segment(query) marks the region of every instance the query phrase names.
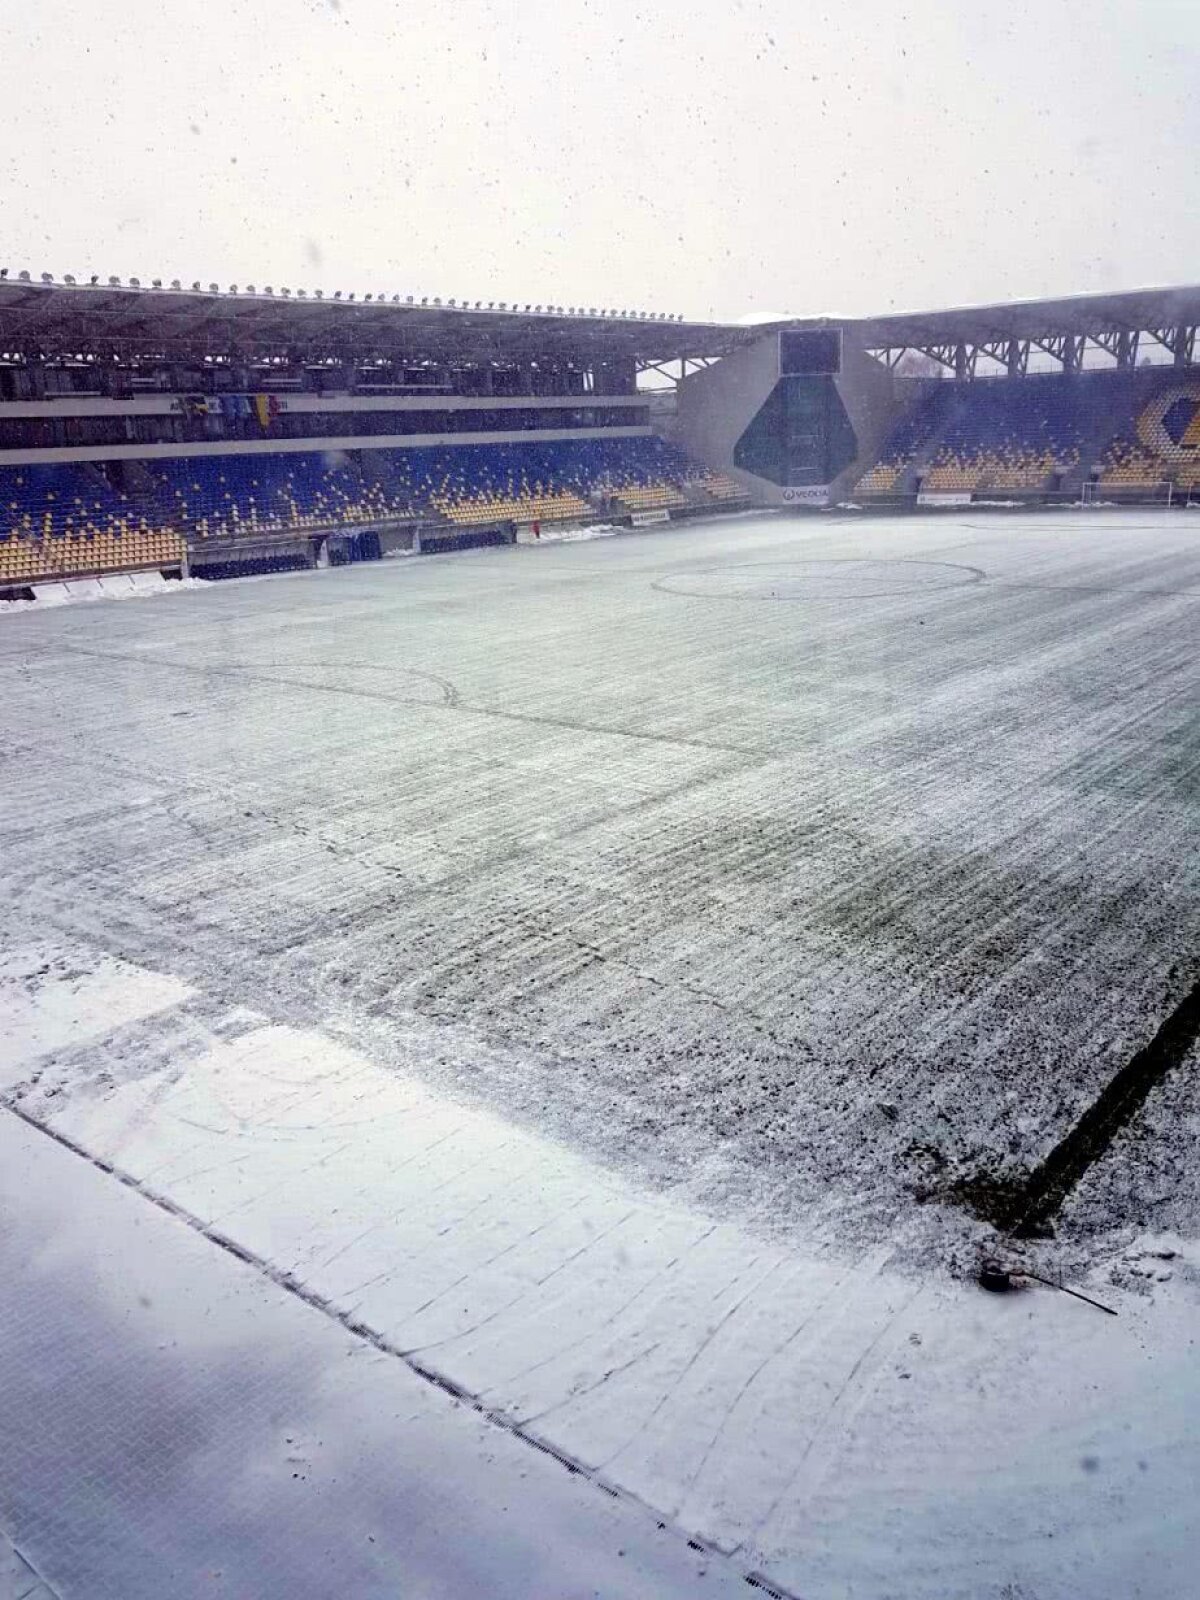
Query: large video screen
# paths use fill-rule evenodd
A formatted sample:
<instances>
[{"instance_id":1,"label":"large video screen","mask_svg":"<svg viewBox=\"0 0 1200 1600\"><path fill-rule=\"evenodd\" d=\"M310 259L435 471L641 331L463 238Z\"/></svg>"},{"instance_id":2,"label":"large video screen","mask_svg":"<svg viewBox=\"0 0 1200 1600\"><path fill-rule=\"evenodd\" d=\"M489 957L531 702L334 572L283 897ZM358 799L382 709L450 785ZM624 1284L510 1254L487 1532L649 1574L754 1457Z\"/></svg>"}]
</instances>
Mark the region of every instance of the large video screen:
<instances>
[{"instance_id":1,"label":"large video screen","mask_svg":"<svg viewBox=\"0 0 1200 1600\"><path fill-rule=\"evenodd\" d=\"M824 329L800 331L781 332L779 336L780 376L804 376L837 375L841 368L841 329Z\"/></svg>"}]
</instances>

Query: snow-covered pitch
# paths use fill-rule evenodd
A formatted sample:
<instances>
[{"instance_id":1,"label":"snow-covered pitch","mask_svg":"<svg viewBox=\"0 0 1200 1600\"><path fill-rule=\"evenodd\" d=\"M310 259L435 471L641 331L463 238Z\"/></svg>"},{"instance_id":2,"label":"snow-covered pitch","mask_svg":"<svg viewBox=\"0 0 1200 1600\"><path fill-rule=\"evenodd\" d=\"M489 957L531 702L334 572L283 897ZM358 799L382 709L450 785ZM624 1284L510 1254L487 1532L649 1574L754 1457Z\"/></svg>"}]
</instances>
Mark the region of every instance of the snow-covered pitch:
<instances>
[{"instance_id":1,"label":"snow-covered pitch","mask_svg":"<svg viewBox=\"0 0 1200 1600\"><path fill-rule=\"evenodd\" d=\"M1024 1261L1115 1306L1116 1320L1046 1289L993 1299L971 1281L989 1230L957 1197L962 1181L1021 1179L1061 1140L1200 977L1200 512L728 519L639 536L394 562L0 617L5 938L0 960L0 1091L31 1122L127 1178L198 1231L234 1245L269 1284L369 1333L381 1352L469 1398L489 1425L549 1444L584 1474L799 1595L1184 1596L1194 1571L1197 1390L1185 1333L1200 1297L1200 1056L1193 1046L1065 1199L1053 1239L1025 1248ZM980 1547L1002 1527L1008 1552L980 1564Z\"/></svg>"}]
</instances>

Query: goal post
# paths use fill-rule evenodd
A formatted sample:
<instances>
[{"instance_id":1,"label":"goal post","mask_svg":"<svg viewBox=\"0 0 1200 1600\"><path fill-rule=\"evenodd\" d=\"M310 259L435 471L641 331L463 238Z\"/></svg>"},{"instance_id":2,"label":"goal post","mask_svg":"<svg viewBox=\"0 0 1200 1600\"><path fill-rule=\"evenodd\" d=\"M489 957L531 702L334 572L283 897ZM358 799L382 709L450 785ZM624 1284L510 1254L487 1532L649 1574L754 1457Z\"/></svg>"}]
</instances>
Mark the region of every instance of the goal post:
<instances>
[{"instance_id":1,"label":"goal post","mask_svg":"<svg viewBox=\"0 0 1200 1600\"><path fill-rule=\"evenodd\" d=\"M1106 496L1109 491L1103 483L1095 480L1081 482L1078 504L1094 508L1115 503L1138 504L1171 509L1181 503L1191 503L1190 492L1178 487L1172 478L1164 478L1154 482L1147 480L1141 484L1121 484L1116 486L1118 497L1116 502Z\"/></svg>"}]
</instances>

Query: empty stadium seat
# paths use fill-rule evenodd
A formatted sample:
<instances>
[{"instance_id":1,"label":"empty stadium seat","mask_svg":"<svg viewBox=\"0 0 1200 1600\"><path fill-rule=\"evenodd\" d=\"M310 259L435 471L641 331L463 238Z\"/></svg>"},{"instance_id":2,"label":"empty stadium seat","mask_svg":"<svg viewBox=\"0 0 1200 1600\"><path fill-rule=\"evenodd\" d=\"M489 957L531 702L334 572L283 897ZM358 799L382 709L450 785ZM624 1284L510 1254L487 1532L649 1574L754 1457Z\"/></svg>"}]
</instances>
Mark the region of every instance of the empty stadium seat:
<instances>
[{"instance_id":1,"label":"empty stadium seat","mask_svg":"<svg viewBox=\"0 0 1200 1600\"><path fill-rule=\"evenodd\" d=\"M115 490L100 469L83 464L0 467L0 583L21 584L42 577L64 577L142 568L169 568L182 564L186 548L179 532L153 505L146 506Z\"/></svg>"},{"instance_id":2,"label":"empty stadium seat","mask_svg":"<svg viewBox=\"0 0 1200 1600\"><path fill-rule=\"evenodd\" d=\"M350 526L400 517L439 517L464 528L509 521L547 521L585 518L605 498L629 509L685 506L688 486L706 484L705 474L678 451L657 438L645 437L383 449L336 456L316 453L229 455L164 460L150 464L175 519L199 541ZM737 498L741 490L718 476L712 498Z\"/></svg>"},{"instance_id":3,"label":"empty stadium seat","mask_svg":"<svg viewBox=\"0 0 1200 1600\"><path fill-rule=\"evenodd\" d=\"M1170 482L1181 489L1200 485L1200 384L1143 369L944 382L929 389L897 423L875 462L859 478L855 491L863 496L911 492L916 477L924 491L978 494L1045 491L1058 486L1065 477L1082 478L1095 465L1101 483L1111 489L1145 492Z\"/></svg>"},{"instance_id":4,"label":"empty stadium seat","mask_svg":"<svg viewBox=\"0 0 1200 1600\"><path fill-rule=\"evenodd\" d=\"M1099 460L1099 480L1106 491L1153 491L1171 483L1175 488L1190 491L1200 486L1200 381L1172 380L1158 384L1148 399L1144 397L1129 425L1110 439Z\"/></svg>"},{"instance_id":5,"label":"empty stadium seat","mask_svg":"<svg viewBox=\"0 0 1200 1600\"><path fill-rule=\"evenodd\" d=\"M348 532L402 517L442 522L464 533L505 523L579 520L595 515L738 503L748 497L728 475L701 468L674 447L653 435L342 452L266 452L155 458L139 461L129 478L86 464L0 470L0 580L18 584L34 577L180 564L189 543L206 571L243 569L227 547L344 529ZM136 484L128 493L113 483ZM283 557L253 556L270 563Z\"/></svg>"},{"instance_id":6,"label":"empty stadium seat","mask_svg":"<svg viewBox=\"0 0 1200 1600\"><path fill-rule=\"evenodd\" d=\"M746 502L750 498L746 490L735 480L726 473L707 469L695 477L685 480L688 485L720 503Z\"/></svg>"},{"instance_id":7,"label":"empty stadium seat","mask_svg":"<svg viewBox=\"0 0 1200 1600\"><path fill-rule=\"evenodd\" d=\"M951 386L947 384L933 390L902 415L889 434L877 460L855 485L856 492L864 495L879 494L893 494L899 492L904 474L940 428L952 403Z\"/></svg>"},{"instance_id":8,"label":"empty stadium seat","mask_svg":"<svg viewBox=\"0 0 1200 1600\"><path fill-rule=\"evenodd\" d=\"M1079 384L1052 378L1035 377L1021 380L980 380L954 386L940 426L938 443L921 484L926 490L961 492L1040 490L1079 465L1084 419L1078 401Z\"/></svg>"}]
</instances>

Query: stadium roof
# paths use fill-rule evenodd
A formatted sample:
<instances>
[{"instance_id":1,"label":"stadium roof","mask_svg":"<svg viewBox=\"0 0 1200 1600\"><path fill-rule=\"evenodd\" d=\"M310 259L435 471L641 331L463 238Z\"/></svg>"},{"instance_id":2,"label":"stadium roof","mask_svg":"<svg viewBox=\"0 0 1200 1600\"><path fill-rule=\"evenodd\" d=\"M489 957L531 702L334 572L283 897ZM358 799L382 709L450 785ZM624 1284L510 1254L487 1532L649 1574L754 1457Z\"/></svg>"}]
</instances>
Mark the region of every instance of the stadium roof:
<instances>
[{"instance_id":1,"label":"stadium roof","mask_svg":"<svg viewBox=\"0 0 1200 1600\"><path fill-rule=\"evenodd\" d=\"M1200 286L1147 289L1109 294L1096 294L860 318L827 317L789 320L788 327L852 326L869 348L877 348L1010 339L1037 341L1069 334L1087 337L1114 333L1154 330L1200 323Z\"/></svg>"},{"instance_id":2,"label":"stadium roof","mask_svg":"<svg viewBox=\"0 0 1200 1600\"><path fill-rule=\"evenodd\" d=\"M466 305L400 302L398 297L324 298L249 288L232 290L22 280L0 277L0 349L25 351L113 349L178 354L288 352L298 357L369 358L385 354L411 359L516 361L541 357L592 361L625 357L647 362L718 356L756 337L759 330L630 311L604 312L511 306L468 309Z\"/></svg>"},{"instance_id":3,"label":"stadium roof","mask_svg":"<svg viewBox=\"0 0 1200 1600\"><path fill-rule=\"evenodd\" d=\"M1103 341L1127 333L1194 329L1200 322L1200 287L1161 288L867 317L826 316L734 324L694 321L630 311L415 303L381 295L355 299L256 289L181 288L142 284L54 282L47 273L41 282L0 276L0 350L30 354L86 351L186 357L287 355L291 360L365 361L382 356L408 360L513 362L543 358L590 363L625 358L644 364L717 358L780 328L844 327L872 350L948 347L961 340L979 346L1014 339L1037 343L1075 336Z\"/></svg>"}]
</instances>

